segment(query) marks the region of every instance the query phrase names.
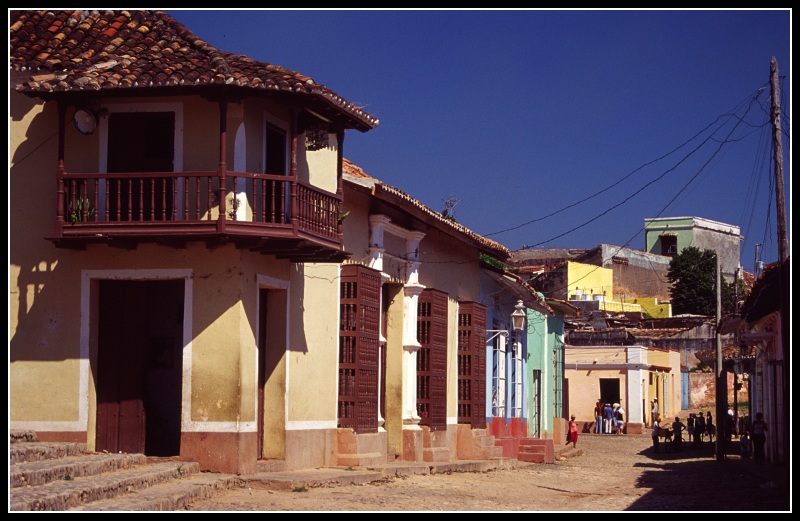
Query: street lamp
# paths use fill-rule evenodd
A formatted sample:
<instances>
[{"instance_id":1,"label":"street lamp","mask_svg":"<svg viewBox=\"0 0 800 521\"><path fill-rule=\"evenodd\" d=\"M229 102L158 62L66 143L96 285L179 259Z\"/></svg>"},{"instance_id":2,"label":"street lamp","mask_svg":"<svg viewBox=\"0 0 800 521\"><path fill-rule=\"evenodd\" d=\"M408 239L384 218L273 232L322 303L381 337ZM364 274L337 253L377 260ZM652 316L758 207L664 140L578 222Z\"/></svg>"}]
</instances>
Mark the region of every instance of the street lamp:
<instances>
[{"instance_id":1,"label":"street lamp","mask_svg":"<svg viewBox=\"0 0 800 521\"><path fill-rule=\"evenodd\" d=\"M524 309L524 305L522 300L518 300L517 304L515 306L515 311L511 315L512 322L512 326L515 331L523 331L525 322L526 315Z\"/></svg>"},{"instance_id":2,"label":"street lamp","mask_svg":"<svg viewBox=\"0 0 800 521\"><path fill-rule=\"evenodd\" d=\"M524 330L526 315L524 309L525 307L522 300L519 300L515 306L515 311L511 313L512 329L517 332L520 332ZM494 333L486 341L487 343L493 340L498 336L509 337L509 330L486 330L487 333Z\"/></svg>"}]
</instances>

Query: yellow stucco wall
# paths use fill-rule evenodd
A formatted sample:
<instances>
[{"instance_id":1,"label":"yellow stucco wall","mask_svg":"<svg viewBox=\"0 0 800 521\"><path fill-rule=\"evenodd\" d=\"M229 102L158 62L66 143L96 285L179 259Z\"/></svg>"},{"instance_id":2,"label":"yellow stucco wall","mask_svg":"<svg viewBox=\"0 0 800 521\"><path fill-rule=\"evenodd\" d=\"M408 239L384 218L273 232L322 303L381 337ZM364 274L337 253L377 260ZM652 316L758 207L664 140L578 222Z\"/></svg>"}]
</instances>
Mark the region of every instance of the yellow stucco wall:
<instances>
[{"instance_id":1,"label":"yellow stucco wall","mask_svg":"<svg viewBox=\"0 0 800 521\"><path fill-rule=\"evenodd\" d=\"M592 265L569 261L567 264L567 278L569 286L567 289L567 299L572 299L576 294L576 288L591 299L593 295L605 295L606 300L614 300L613 287L613 270L609 268L604 268Z\"/></svg>"},{"instance_id":2,"label":"yellow stucco wall","mask_svg":"<svg viewBox=\"0 0 800 521\"><path fill-rule=\"evenodd\" d=\"M600 384L600 379L619 379L621 396L626 397L627 381L626 354L625 348L615 347L589 347L585 348L571 347L565 350L564 374L569 382L569 410L565 412L568 416L574 414L579 421L594 421L593 412L595 404L601 395ZM576 364L591 364L597 367L592 369L576 368Z\"/></svg>"},{"instance_id":3,"label":"yellow stucco wall","mask_svg":"<svg viewBox=\"0 0 800 521\"><path fill-rule=\"evenodd\" d=\"M671 303L661 301L657 298L637 298L635 299L619 299L623 302L633 304L639 304L644 312L651 318L667 318L671 317Z\"/></svg>"},{"instance_id":4,"label":"yellow stucco wall","mask_svg":"<svg viewBox=\"0 0 800 521\"><path fill-rule=\"evenodd\" d=\"M337 395L333 383L337 381L338 368L338 334L339 266L335 264L307 264L292 264L290 303L290 308L293 318L290 328L288 355L288 420L299 422L328 422L328 428L335 428L337 417Z\"/></svg>"},{"instance_id":5,"label":"yellow stucco wall","mask_svg":"<svg viewBox=\"0 0 800 521\"><path fill-rule=\"evenodd\" d=\"M593 414L595 403L601 396L601 379L619 379L620 402L626 410L627 421L650 424L650 405L654 397L659 396L660 414L675 416L680 410L680 354L676 351L632 346L607 347L603 346L569 347L565 349L564 375L568 381L569 409L568 414L575 414L579 421L594 422Z\"/></svg>"},{"instance_id":6,"label":"yellow stucco wall","mask_svg":"<svg viewBox=\"0 0 800 521\"><path fill-rule=\"evenodd\" d=\"M136 279L186 278L191 326L184 352L191 350L190 366L183 370L192 377L184 395L184 420L193 424L188 428L202 430L203 423L223 422L222 430L254 429L256 414L256 374L259 275L274 280L291 299L287 310L279 310L288 327L289 346L284 339L275 344L291 353L289 366L278 356L266 401L272 411L279 409L280 421L274 424L284 427L284 419L334 422L336 418L335 395L329 387L336 375L338 288L338 267L334 265L303 266L229 246L209 250L203 242L189 243L184 250L144 243L132 250L92 244L82 251L56 248L47 238L53 236L56 204L55 179L57 151L57 116L54 103L44 105L12 92L9 129L10 162L9 291L9 418L13 425L65 431L92 430L94 407L93 367L96 362L96 285L81 275L90 272L95 280L112 277ZM183 169L214 170L218 161L219 127L203 119L216 104L191 99L147 100L182 104ZM66 129L66 167L70 172L99 170L99 133L88 136L78 134L68 122ZM248 126L247 165L261 170L264 111L255 114L235 108L228 115L233 127L243 120ZM291 412L282 409L287 397L297 403ZM233 166L233 139L229 139L228 166ZM286 390L287 373L292 386ZM328 169L330 153L323 163Z\"/></svg>"},{"instance_id":7,"label":"yellow stucco wall","mask_svg":"<svg viewBox=\"0 0 800 521\"><path fill-rule=\"evenodd\" d=\"M305 133L298 138L298 177L302 180L306 180L312 185L325 190L331 193L336 193L338 186L337 177L329 175L331 171L336 173L338 153L338 145L335 134L329 134L328 146L319 150L309 151L305 149Z\"/></svg>"}]
</instances>

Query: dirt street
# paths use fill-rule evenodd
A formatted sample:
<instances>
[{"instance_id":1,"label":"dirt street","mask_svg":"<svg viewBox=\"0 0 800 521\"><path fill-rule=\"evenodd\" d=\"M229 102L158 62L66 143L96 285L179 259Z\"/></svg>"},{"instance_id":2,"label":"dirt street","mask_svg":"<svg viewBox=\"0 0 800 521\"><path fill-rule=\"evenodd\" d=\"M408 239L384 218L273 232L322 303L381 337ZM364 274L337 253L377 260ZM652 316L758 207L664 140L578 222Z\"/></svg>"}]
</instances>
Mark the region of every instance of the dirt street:
<instances>
[{"instance_id":1,"label":"dirt street","mask_svg":"<svg viewBox=\"0 0 800 521\"><path fill-rule=\"evenodd\" d=\"M714 445L706 441L702 450L685 449L679 453L669 452L653 453L649 432L641 435L622 436L580 434L577 447L585 450L583 455L551 464L520 463L519 468L481 473L459 473L398 477L365 485L353 485L282 492L259 489L255 483L221 493L209 500L195 501L188 510L197 511L570 511L772 511L791 512L791 482L779 477L786 471L782 468L756 464L735 455L739 445L733 443L725 460L719 461L714 456Z\"/></svg>"}]
</instances>

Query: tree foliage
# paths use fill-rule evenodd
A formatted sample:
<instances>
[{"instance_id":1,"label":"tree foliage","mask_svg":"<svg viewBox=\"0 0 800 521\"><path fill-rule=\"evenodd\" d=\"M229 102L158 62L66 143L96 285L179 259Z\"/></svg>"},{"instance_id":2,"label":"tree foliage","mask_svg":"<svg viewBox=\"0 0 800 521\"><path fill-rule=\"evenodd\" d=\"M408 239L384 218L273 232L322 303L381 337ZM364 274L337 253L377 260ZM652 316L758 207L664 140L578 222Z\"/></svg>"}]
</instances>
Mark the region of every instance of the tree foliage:
<instances>
[{"instance_id":1,"label":"tree foliage","mask_svg":"<svg viewBox=\"0 0 800 521\"><path fill-rule=\"evenodd\" d=\"M671 285L670 292L673 315L692 314L706 316L716 316L716 253L712 250L701 250L696 247L691 246L685 248L678 254L673 257L670 263L667 276ZM730 315L736 311L736 295L733 284L721 279L721 293L722 315ZM739 298L743 298L742 288L740 284Z\"/></svg>"}]
</instances>

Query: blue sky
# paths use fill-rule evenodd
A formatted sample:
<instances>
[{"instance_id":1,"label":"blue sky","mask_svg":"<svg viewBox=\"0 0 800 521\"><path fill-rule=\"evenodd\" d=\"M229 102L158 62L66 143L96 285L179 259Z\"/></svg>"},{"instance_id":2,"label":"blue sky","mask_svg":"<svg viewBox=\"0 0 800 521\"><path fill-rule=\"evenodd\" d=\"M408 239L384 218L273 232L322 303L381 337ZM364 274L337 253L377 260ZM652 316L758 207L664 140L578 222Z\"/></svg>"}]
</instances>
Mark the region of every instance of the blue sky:
<instances>
[{"instance_id":1,"label":"blue sky","mask_svg":"<svg viewBox=\"0 0 800 521\"><path fill-rule=\"evenodd\" d=\"M775 56L780 73L786 212L790 224L791 9L769 10L166 10L211 46L302 72L381 120L370 132L349 131L345 137L344 156L373 176L404 191L437 211L451 203L456 221L514 250L525 248L590 248L602 243L644 249L643 219L657 217L696 216L739 226L743 235L741 264L752 273L756 246L760 243L760 259L768 263L778 259L770 105L770 60Z\"/></svg>"}]
</instances>

